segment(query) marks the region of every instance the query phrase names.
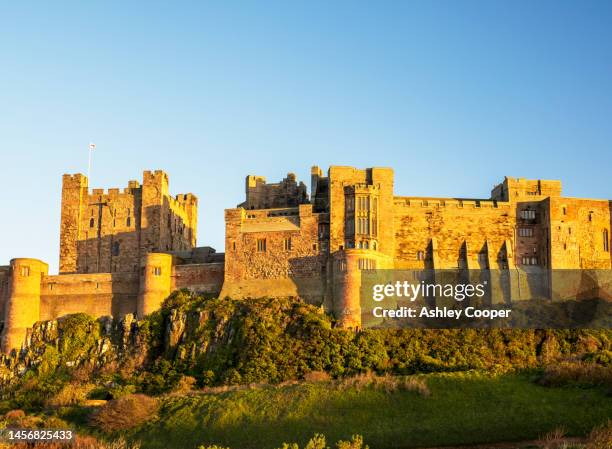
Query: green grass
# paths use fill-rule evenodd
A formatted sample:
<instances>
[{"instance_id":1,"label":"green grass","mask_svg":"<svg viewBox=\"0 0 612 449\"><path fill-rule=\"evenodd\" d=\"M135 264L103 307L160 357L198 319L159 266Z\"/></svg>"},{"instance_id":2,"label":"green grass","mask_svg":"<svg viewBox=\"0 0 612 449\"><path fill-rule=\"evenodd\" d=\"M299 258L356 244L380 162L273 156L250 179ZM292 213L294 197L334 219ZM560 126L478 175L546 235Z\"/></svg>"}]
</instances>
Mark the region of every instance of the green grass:
<instances>
[{"instance_id":1,"label":"green grass","mask_svg":"<svg viewBox=\"0 0 612 449\"><path fill-rule=\"evenodd\" d=\"M432 395L425 398L413 392L400 390L390 393L372 388L342 390L335 388L335 383L303 383L295 385L257 388L219 393L199 393L166 397L159 420L150 423L131 436L141 441L143 449L195 448L200 444L219 444L236 449L273 449L281 446L283 442L297 442L302 444L316 433L323 433L329 442L350 438L354 434L361 434L372 449L454 445L534 439L562 425L569 435L585 435L593 427L612 417L612 401L602 389L546 388L535 384L525 375L507 375L494 377L473 373L424 375Z\"/></svg>"}]
</instances>

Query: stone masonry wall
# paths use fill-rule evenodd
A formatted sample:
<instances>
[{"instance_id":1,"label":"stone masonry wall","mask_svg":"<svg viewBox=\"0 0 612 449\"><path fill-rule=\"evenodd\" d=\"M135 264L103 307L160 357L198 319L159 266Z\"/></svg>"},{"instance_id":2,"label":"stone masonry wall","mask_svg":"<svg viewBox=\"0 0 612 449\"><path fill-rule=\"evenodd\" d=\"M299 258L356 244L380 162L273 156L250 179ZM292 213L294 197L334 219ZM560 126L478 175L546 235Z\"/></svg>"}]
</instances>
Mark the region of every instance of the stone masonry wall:
<instances>
[{"instance_id":1,"label":"stone masonry wall","mask_svg":"<svg viewBox=\"0 0 612 449\"><path fill-rule=\"evenodd\" d=\"M599 200L568 198L551 198L548 202L550 210L550 234L551 238L550 255L553 269L568 268L584 268L608 269L612 267L612 262L610 249L611 211L611 202L607 200ZM607 245L603 244L607 235Z\"/></svg>"},{"instance_id":2,"label":"stone masonry wall","mask_svg":"<svg viewBox=\"0 0 612 449\"><path fill-rule=\"evenodd\" d=\"M186 288L197 292L208 293L216 295L220 293L223 284L224 274L224 263L207 263L201 264L179 265L174 267L174 288L179 289Z\"/></svg>"},{"instance_id":3,"label":"stone masonry wall","mask_svg":"<svg viewBox=\"0 0 612 449\"><path fill-rule=\"evenodd\" d=\"M74 313L86 313L94 317L111 316L121 318L127 314L136 312L136 302L140 284L138 273L94 273L88 274L48 276L43 278L41 289L41 307L40 312L41 320L48 320Z\"/></svg>"},{"instance_id":4,"label":"stone masonry wall","mask_svg":"<svg viewBox=\"0 0 612 449\"><path fill-rule=\"evenodd\" d=\"M495 266L489 267L493 269L501 268L499 264L503 259L504 241L514 239L515 208L508 203L497 203L490 201L406 198L396 197L394 203L395 254L394 263L396 269L422 269L427 268L444 269L459 268L480 269L487 268L490 254ZM437 260L435 265L433 254L432 239L437 242Z\"/></svg>"},{"instance_id":5,"label":"stone masonry wall","mask_svg":"<svg viewBox=\"0 0 612 449\"><path fill-rule=\"evenodd\" d=\"M9 284L10 266L0 266L0 322L4 321L4 307L8 297Z\"/></svg>"},{"instance_id":6,"label":"stone masonry wall","mask_svg":"<svg viewBox=\"0 0 612 449\"><path fill-rule=\"evenodd\" d=\"M222 296L241 297L276 296L300 296L312 302L319 303L323 301L324 289L323 278L325 271L326 255L319 242L319 226L323 214L312 214L312 205L306 204L297 208L258 210L231 209L226 211L226 232L225 277Z\"/></svg>"},{"instance_id":7,"label":"stone masonry wall","mask_svg":"<svg viewBox=\"0 0 612 449\"><path fill-rule=\"evenodd\" d=\"M65 175L63 179L60 248L60 273L137 272L146 253L158 251L180 251L192 249L196 244L197 220L197 198L191 194L181 194L173 197L168 194L168 176L160 170L154 172L144 171L142 186L136 181L130 181L126 189L94 189L89 194L87 178L82 175Z\"/></svg>"}]
</instances>

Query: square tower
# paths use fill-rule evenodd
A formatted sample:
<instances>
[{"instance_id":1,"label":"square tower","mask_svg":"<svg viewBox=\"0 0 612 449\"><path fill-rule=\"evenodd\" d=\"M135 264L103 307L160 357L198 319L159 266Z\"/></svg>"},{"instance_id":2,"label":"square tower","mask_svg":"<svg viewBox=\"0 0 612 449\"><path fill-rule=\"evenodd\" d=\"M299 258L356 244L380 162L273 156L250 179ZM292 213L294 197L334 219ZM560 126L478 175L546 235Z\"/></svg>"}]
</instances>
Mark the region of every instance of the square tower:
<instances>
[{"instance_id":1,"label":"square tower","mask_svg":"<svg viewBox=\"0 0 612 449\"><path fill-rule=\"evenodd\" d=\"M130 181L127 188L121 190L117 188L88 190L88 178L80 174L63 176L60 236L60 273L136 272L139 268L145 256L150 252L183 251L192 249L196 244L197 218L197 198L192 194L182 194L172 197L169 193L167 173L159 170L143 172L143 185L136 181Z\"/></svg>"}]
</instances>

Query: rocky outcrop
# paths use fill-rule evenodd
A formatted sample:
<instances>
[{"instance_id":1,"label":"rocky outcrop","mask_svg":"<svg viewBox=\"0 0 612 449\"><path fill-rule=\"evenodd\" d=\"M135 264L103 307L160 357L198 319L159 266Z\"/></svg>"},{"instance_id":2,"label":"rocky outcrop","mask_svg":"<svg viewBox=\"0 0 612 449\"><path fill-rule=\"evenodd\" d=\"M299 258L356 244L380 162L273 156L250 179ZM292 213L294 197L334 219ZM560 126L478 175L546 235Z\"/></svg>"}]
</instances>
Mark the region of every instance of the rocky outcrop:
<instances>
[{"instance_id":1,"label":"rocky outcrop","mask_svg":"<svg viewBox=\"0 0 612 449\"><path fill-rule=\"evenodd\" d=\"M37 322L28 334L25 342L20 350L14 350L8 354L0 354L0 386L10 383L28 370L47 371L63 366L70 368L85 366L95 369L112 362L120 362L128 357L132 358L136 355L143 360L142 354L146 354L147 347L140 335L139 323L130 314L119 320L115 320L111 317L104 317L97 320L83 314L67 315L57 320Z\"/></svg>"}]
</instances>

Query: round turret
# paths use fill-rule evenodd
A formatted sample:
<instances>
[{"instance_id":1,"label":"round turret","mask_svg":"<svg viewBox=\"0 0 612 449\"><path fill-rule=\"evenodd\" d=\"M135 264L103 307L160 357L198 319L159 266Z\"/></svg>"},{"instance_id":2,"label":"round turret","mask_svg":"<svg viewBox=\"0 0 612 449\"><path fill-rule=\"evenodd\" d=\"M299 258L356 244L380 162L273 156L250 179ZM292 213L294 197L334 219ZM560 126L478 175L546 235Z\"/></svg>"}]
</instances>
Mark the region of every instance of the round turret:
<instances>
[{"instance_id":1,"label":"round turret","mask_svg":"<svg viewBox=\"0 0 612 449\"><path fill-rule=\"evenodd\" d=\"M164 300L170 295L172 287L172 255L161 253L150 253L146 255L144 270L141 277L137 308L137 316L141 318L157 310L159 310Z\"/></svg>"},{"instance_id":2,"label":"round turret","mask_svg":"<svg viewBox=\"0 0 612 449\"><path fill-rule=\"evenodd\" d=\"M11 271L9 285L9 294L5 309L5 326L1 341L2 351L7 352L13 349L19 349L25 342L29 328L40 319L40 305L41 283L42 277L48 275L48 265L40 260L27 258L18 258L10 261Z\"/></svg>"}]
</instances>

